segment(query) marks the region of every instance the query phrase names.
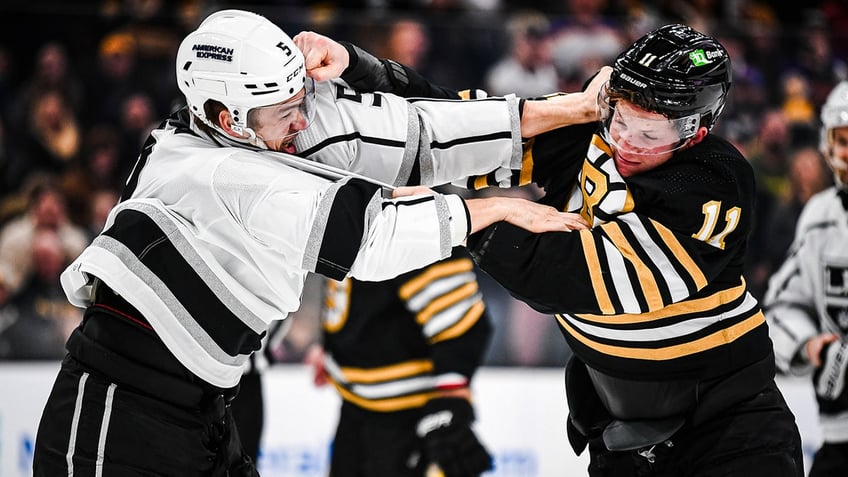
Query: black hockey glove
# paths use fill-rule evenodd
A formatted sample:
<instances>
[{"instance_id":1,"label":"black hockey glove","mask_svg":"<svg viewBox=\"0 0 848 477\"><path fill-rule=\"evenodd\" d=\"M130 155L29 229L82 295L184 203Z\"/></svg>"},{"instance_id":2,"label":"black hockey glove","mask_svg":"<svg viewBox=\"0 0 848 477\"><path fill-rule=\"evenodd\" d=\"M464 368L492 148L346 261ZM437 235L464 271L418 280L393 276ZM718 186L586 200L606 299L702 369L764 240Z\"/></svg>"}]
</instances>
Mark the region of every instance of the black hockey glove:
<instances>
[{"instance_id":1,"label":"black hockey glove","mask_svg":"<svg viewBox=\"0 0 848 477\"><path fill-rule=\"evenodd\" d=\"M492 469L492 458L477 438L471 427L474 417L472 406L465 398L437 398L428 402L423 409L423 413L417 425L416 432L421 441L421 463L426 469L434 464L439 468L445 477L477 477L483 472Z\"/></svg>"},{"instance_id":2,"label":"black hockey glove","mask_svg":"<svg viewBox=\"0 0 848 477\"><path fill-rule=\"evenodd\" d=\"M845 397L846 383L846 370L848 370L848 342L840 340L828 344L821 349L821 357L822 365L814 371L814 382L816 394L819 398L834 401Z\"/></svg>"}]
</instances>

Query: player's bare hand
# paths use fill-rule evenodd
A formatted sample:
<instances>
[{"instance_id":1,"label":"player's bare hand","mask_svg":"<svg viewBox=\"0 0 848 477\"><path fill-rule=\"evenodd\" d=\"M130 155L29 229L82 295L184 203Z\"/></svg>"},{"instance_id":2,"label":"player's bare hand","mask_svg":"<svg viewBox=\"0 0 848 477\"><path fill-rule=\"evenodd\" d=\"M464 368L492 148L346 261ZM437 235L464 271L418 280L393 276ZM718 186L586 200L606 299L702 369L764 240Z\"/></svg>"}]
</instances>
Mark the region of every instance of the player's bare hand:
<instances>
[{"instance_id":1,"label":"player's bare hand","mask_svg":"<svg viewBox=\"0 0 848 477\"><path fill-rule=\"evenodd\" d=\"M324 358L325 354L322 346L318 344L313 344L308 349L304 358L304 363L310 366L313 371L313 382L315 386L320 387L325 385L328 383L328 379L324 364Z\"/></svg>"},{"instance_id":2,"label":"player's bare hand","mask_svg":"<svg viewBox=\"0 0 848 477\"><path fill-rule=\"evenodd\" d=\"M432 195L436 193L429 188L425 186L401 186L403 187L398 187L393 190L392 195L393 198L405 197L419 195Z\"/></svg>"},{"instance_id":3,"label":"player's bare hand","mask_svg":"<svg viewBox=\"0 0 848 477\"><path fill-rule=\"evenodd\" d=\"M829 333L827 334L820 334L808 340L805 345L805 352L809 361L815 368L819 368L822 364L821 352L824 347L828 344L838 340L838 336L835 334Z\"/></svg>"},{"instance_id":4,"label":"player's bare hand","mask_svg":"<svg viewBox=\"0 0 848 477\"><path fill-rule=\"evenodd\" d=\"M498 221L505 221L534 233L553 232L563 232L588 229L590 225L578 214L560 212L552 207L521 198L501 197L491 197L479 199L467 199L466 203L471 217L472 227L472 234Z\"/></svg>"},{"instance_id":5,"label":"player's bare hand","mask_svg":"<svg viewBox=\"0 0 848 477\"><path fill-rule=\"evenodd\" d=\"M305 59L306 75L317 81L323 81L340 77L349 64L349 55L346 48L330 38L311 31L305 31L297 34L293 39L296 46L303 52Z\"/></svg>"},{"instance_id":6,"label":"player's bare hand","mask_svg":"<svg viewBox=\"0 0 848 477\"><path fill-rule=\"evenodd\" d=\"M507 214L503 220L507 222L535 233L558 231L584 230L589 228L588 224L580 214L562 212L553 207L536 203L525 199L517 198L506 198L510 202Z\"/></svg>"},{"instance_id":7,"label":"player's bare hand","mask_svg":"<svg viewBox=\"0 0 848 477\"><path fill-rule=\"evenodd\" d=\"M592 111L595 116L593 120L600 120L600 105L598 104L599 92L602 87L607 83L613 70L610 66L603 66L589 84L583 93L586 98L587 104L587 111Z\"/></svg>"}]
</instances>

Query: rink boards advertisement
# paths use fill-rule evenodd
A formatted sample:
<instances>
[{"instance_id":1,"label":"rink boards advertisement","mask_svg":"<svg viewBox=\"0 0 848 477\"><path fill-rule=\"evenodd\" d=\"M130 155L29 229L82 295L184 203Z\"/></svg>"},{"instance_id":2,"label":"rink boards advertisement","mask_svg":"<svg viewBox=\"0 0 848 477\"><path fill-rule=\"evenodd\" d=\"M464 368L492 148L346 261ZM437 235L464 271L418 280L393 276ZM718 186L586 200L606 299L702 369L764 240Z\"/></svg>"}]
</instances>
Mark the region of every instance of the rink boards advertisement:
<instances>
[{"instance_id":1,"label":"rink boards advertisement","mask_svg":"<svg viewBox=\"0 0 848 477\"><path fill-rule=\"evenodd\" d=\"M567 441L565 427L567 413L562 370L547 368L482 368L476 376L473 387L478 420L476 427L477 433L495 458L495 470L484 475L488 477L542 477L554 475L586 476L587 455L575 456ZM339 399L331 387L315 388L312 384L310 370L298 364L273 367L265 376L266 423L258 466L262 477L323 477L327 475L331 440L338 414ZM58 362L19 364L0 364L0 381L3 391L0 401L0 477L31 477L32 452L39 418L59 366ZM780 379L778 383L796 415L803 439L807 466L820 441L816 418L816 409L810 386L806 381Z\"/></svg>"}]
</instances>

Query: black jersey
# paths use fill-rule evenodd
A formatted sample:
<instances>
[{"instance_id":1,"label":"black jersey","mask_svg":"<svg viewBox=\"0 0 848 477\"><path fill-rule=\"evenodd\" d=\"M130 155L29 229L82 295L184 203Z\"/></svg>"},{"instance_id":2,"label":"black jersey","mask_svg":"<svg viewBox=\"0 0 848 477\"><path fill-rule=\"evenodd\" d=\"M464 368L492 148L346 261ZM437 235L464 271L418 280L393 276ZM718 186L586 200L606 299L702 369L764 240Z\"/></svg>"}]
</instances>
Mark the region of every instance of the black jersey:
<instances>
[{"instance_id":1,"label":"black jersey","mask_svg":"<svg viewBox=\"0 0 848 477\"><path fill-rule=\"evenodd\" d=\"M580 232L534 234L502 222L468 239L480 266L518 297L543 312L556 314L561 329L573 351L590 366L615 376L643 379L671 379L683 376L712 377L763 359L772 350L764 318L757 301L748 293L742 275L746 242L752 221L755 182L750 165L730 143L710 134L700 144L677 152L671 160L650 171L624 179L616 172L608 145L586 126L558 129L527 144L525 167L520 173L544 187L546 194L542 201L568 211L581 213L594 227Z\"/></svg>"},{"instance_id":2,"label":"black jersey","mask_svg":"<svg viewBox=\"0 0 848 477\"><path fill-rule=\"evenodd\" d=\"M477 282L473 263L466 250L459 247L454 249L451 257L424 268L387 281L367 282L349 278L342 281L328 281L322 315L324 333L325 369L343 399L363 409L382 412L394 412L423 406L440 389L466 386L480 364L491 334L491 326Z\"/></svg>"}]
</instances>

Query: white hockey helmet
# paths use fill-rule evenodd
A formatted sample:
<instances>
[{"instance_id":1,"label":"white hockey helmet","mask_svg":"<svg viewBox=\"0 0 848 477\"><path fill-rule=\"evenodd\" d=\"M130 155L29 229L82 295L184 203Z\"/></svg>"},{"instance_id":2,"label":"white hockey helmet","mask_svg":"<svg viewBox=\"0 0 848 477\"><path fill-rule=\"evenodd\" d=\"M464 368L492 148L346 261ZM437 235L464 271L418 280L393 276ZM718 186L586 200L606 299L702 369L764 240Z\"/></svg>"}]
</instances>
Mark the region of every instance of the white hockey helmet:
<instances>
[{"instance_id":1,"label":"white hockey helmet","mask_svg":"<svg viewBox=\"0 0 848 477\"><path fill-rule=\"evenodd\" d=\"M848 186L848 163L844 157L835 157L832 148L835 128L848 127L848 81L843 80L832 89L821 109L821 122L820 149L834 173L834 177L838 185L842 187Z\"/></svg>"},{"instance_id":2,"label":"white hockey helmet","mask_svg":"<svg viewBox=\"0 0 848 477\"><path fill-rule=\"evenodd\" d=\"M208 100L215 100L223 104L231 114L234 122L233 131L250 135L252 145L264 147L263 139L267 140L280 138L261 138L257 142L255 133L248 125L248 113L255 108L277 105L296 96L306 87L307 91L303 101L294 103L308 121L313 113L314 88L311 81L307 82L303 55L288 35L263 16L242 10L223 10L210 15L182 41L177 53L176 67L178 87L185 97L191 112L206 124L222 132L212 119L205 116L204 105Z\"/></svg>"}]
</instances>

